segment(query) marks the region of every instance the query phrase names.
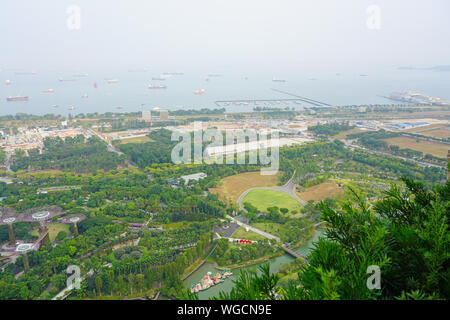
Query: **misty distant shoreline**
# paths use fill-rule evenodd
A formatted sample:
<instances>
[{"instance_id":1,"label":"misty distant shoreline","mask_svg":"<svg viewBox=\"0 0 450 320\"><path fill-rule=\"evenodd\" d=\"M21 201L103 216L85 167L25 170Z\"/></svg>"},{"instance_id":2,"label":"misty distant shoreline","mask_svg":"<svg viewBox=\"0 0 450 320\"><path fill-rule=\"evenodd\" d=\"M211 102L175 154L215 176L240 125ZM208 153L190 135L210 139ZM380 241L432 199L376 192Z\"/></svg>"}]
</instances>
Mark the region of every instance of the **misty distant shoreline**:
<instances>
[{"instance_id":1,"label":"misty distant shoreline","mask_svg":"<svg viewBox=\"0 0 450 320\"><path fill-rule=\"evenodd\" d=\"M450 71L450 65L442 65L442 66L424 67L403 66L401 66L396 69L401 70L426 70L442 72L446 72Z\"/></svg>"}]
</instances>

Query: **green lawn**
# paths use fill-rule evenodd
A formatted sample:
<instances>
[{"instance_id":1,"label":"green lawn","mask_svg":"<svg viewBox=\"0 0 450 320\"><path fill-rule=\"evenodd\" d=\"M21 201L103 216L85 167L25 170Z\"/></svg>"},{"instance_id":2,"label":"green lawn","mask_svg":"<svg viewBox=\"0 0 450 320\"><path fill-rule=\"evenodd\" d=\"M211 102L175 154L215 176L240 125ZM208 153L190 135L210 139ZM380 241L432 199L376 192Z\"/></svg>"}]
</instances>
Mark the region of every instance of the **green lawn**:
<instances>
[{"instance_id":1,"label":"green lawn","mask_svg":"<svg viewBox=\"0 0 450 320\"><path fill-rule=\"evenodd\" d=\"M278 236L280 231L283 227L281 224L272 222L260 222L256 223L252 223L251 225L254 227L270 234Z\"/></svg>"},{"instance_id":2,"label":"green lawn","mask_svg":"<svg viewBox=\"0 0 450 320\"><path fill-rule=\"evenodd\" d=\"M262 189L257 189L249 192L243 199L242 204L246 202L250 203L257 208L262 212L266 212L268 207L276 206L280 208L287 208L290 212L294 210L298 212L302 205L294 198L288 195L278 191Z\"/></svg>"},{"instance_id":3,"label":"green lawn","mask_svg":"<svg viewBox=\"0 0 450 320\"><path fill-rule=\"evenodd\" d=\"M234 238L238 239L242 239L258 241L265 240L266 238L250 230L247 232L244 227L239 227L239 229L234 232L232 236Z\"/></svg>"}]
</instances>

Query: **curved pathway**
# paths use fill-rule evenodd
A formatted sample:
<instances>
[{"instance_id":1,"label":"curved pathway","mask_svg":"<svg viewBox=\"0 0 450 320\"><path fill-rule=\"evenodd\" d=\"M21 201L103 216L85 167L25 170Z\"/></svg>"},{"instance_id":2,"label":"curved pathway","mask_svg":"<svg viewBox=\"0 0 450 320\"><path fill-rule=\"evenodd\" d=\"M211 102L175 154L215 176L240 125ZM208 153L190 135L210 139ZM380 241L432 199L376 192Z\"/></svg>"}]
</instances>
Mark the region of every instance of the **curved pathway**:
<instances>
[{"instance_id":1,"label":"curved pathway","mask_svg":"<svg viewBox=\"0 0 450 320\"><path fill-rule=\"evenodd\" d=\"M293 181L295 174L295 170L292 176L287 183L282 186L270 187L256 187L248 189L243 193L240 196L237 201L238 204L240 209L241 210L246 212L247 210L243 208L242 203L243 198L251 191L260 189L267 190L271 190L281 192L286 194L292 197L302 204L302 205L306 205L306 202L299 198L296 193L295 190L295 184Z\"/></svg>"}]
</instances>

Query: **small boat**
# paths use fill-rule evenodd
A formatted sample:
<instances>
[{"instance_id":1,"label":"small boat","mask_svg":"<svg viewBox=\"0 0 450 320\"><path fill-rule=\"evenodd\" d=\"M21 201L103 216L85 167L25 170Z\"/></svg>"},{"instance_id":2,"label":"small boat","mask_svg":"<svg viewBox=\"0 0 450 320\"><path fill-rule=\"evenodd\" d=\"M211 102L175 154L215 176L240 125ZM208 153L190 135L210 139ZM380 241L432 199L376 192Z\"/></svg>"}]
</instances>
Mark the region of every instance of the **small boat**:
<instances>
[{"instance_id":1,"label":"small boat","mask_svg":"<svg viewBox=\"0 0 450 320\"><path fill-rule=\"evenodd\" d=\"M98 85L96 81L93 85L95 87L93 88L98 88Z\"/></svg>"},{"instance_id":2,"label":"small boat","mask_svg":"<svg viewBox=\"0 0 450 320\"><path fill-rule=\"evenodd\" d=\"M56 105L52 105L53 108L58 108L58 105L54 104Z\"/></svg>"},{"instance_id":3,"label":"small boat","mask_svg":"<svg viewBox=\"0 0 450 320\"><path fill-rule=\"evenodd\" d=\"M88 96L89 95L85 94L81 97L84 98L88 98Z\"/></svg>"},{"instance_id":4,"label":"small boat","mask_svg":"<svg viewBox=\"0 0 450 320\"><path fill-rule=\"evenodd\" d=\"M70 110L75 110L75 107L73 106L71 106L67 109Z\"/></svg>"},{"instance_id":5,"label":"small boat","mask_svg":"<svg viewBox=\"0 0 450 320\"><path fill-rule=\"evenodd\" d=\"M195 91L194 90L194 94L199 95L203 95L205 91L205 89L200 89Z\"/></svg>"},{"instance_id":6,"label":"small boat","mask_svg":"<svg viewBox=\"0 0 450 320\"><path fill-rule=\"evenodd\" d=\"M275 82L286 82L286 80L282 79L273 78L272 81Z\"/></svg>"},{"instance_id":7,"label":"small boat","mask_svg":"<svg viewBox=\"0 0 450 320\"><path fill-rule=\"evenodd\" d=\"M120 80L116 79L108 79L106 80L108 84L116 83Z\"/></svg>"},{"instance_id":8,"label":"small boat","mask_svg":"<svg viewBox=\"0 0 450 320\"><path fill-rule=\"evenodd\" d=\"M54 89L47 89L45 90L41 91L44 93L54 93Z\"/></svg>"},{"instance_id":9,"label":"small boat","mask_svg":"<svg viewBox=\"0 0 450 320\"><path fill-rule=\"evenodd\" d=\"M10 85L11 83L11 81L10 80L6 80L5 83L6 85Z\"/></svg>"}]
</instances>

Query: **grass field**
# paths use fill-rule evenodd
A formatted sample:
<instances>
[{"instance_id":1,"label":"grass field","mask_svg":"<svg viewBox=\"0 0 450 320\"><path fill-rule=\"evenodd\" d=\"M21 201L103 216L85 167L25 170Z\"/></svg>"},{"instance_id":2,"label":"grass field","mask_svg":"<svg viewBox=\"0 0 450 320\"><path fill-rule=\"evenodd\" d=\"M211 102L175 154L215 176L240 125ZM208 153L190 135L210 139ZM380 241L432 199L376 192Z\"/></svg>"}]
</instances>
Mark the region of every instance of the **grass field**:
<instances>
[{"instance_id":1,"label":"grass field","mask_svg":"<svg viewBox=\"0 0 450 320\"><path fill-rule=\"evenodd\" d=\"M245 191L250 188L257 187L263 187L276 186L278 182L278 177L280 173L276 175L261 175L259 171L255 172L251 172L243 173L227 177L221 180L221 184L216 188L211 188L209 191L214 194L217 194L221 200L226 201L226 199L231 199L232 203L236 203L240 195Z\"/></svg>"},{"instance_id":2,"label":"grass field","mask_svg":"<svg viewBox=\"0 0 450 320\"><path fill-rule=\"evenodd\" d=\"M298 212L301 207L300 203L297 200L290 196L281 192L277 191L260 189L250 191L243 199L242 204L248 202L257 208L262 212L266 212L268 207L276 206L279 208L287 208L290 212L294 211L294 210Z\"/></svg>"},{"instance_id":3,"label":"grass field","mask_svg":"<svg viewBox=\"0 0 450 320\"><path fill-rule=\"evenodd\" d=\"M333 139L340 139L338 140L346 139L347 135L357 133L363 132L364 131L357 128L353 128L355 129L352 129L340 132L340 133L334 136L333 135Z\"/></svg>"},{"instance_id":4,"label":"grass field","mask_svg":"<svg viewBox=\"0 0 450 320\"><path fill-rule=\"evenodd\" d=\"M407 137L397 137L393 138L386 139L384 140L390 145L396 145L402 148L410 148L410 149L423 152L424 155L429 154L438 157L442 158L446 158L448 151L450 147L447 145L439 143L426 141L421 141L417 142L416 139Z\"/></svg>"},{"instance_id":5,"label":"grass field","mask_svg":"<svg viewBox=\"0 0 450 320\"><path fill-rule=\"evenodd\" d=\"M175 222L167 224L164 224L162 225L163 229L169 229L180 228L184 228L189 227L190 223L188 222L181 221L179 222Z\"/></svg>"},{"instance_id":6,"label":"grass field","mask_svg":"<svg viewBox=\"0 0 450 320\"><path fill-rule=\"evenodd\" d=\"M60 231L64 231L68 234L70 234L69 227L69 225L63 224L53 224L48 226L50 239L51 240L53 241L56 237L57 235ZM32 232L32 235L38 236L38 231L37 229Z\"/></svg>"},{"instance_id":7,"label":"grass field","mask_svg":"<svg viewBox=\"0 0 450 320\"><path fill-rule=\"evenodd\" d=\"M238 239L254 240L255 241L265 240L266 238L250 230L247 232L244 227L240 227L233 233L232 237Z\"/></svg>"},{"instance_id":8,"label":"grass field","mask_svg":"<svg viewBox=\"0 0 450 320\"><path fill-rule=\"evenodd\" d=\"M431 125L418 128L414 128L405 131L408 132L418 134L425 136L442 139L446 139L450 138L450 131L448 126L443 124L435 124Z\"/></svg>"},{"instance_id":9,"label":"grass field","mask_svg":"<svg viewBox=\"0 0 450 320\"><path fill-rule=\"evenodd\" d=\"M137 144L149 142L153 142L154 140L147 136L139 136L141 137L137 137L121 139L120 142L121 145L126 144L133 143Z\"/></svg>"},{"instance_id":10,"label":"grass field","mask_svg":"<svg viewBox=\"0 0 450 320\"><path fill-rule=\"evenodd\" d=\"M280 230L282 227L282 225L277 223L269 222L260 222L258 223L252 223L252 226L270 234L274 235L278 235Z\"/></svg>"},{"instance_id":11,"label":"grass field","mask_svg":"<svg viewBox=\"0 0 450 320\"><path fill-rule=\"evenodd\" d=\"M449 130L444 127L445 128L440 128L418 133L419 134L430 137L434 138L443 139L449 139L450 137L450 130Z\"/></svg>"},{"instance_id":12,"label":"grass field","mask_svg":"<svg viewBox=\"0 0 450 320\"><path fill-rule=\"evenodd\" d=\"M303 192L296 192L299 198L307 202L310 200L314 200L316 202L324 200L327 198L337 199L343 197L345 193L344 188L340 187L335 181L329 181L310 187L306 188Z\"/></svg>"}]
</instances>

